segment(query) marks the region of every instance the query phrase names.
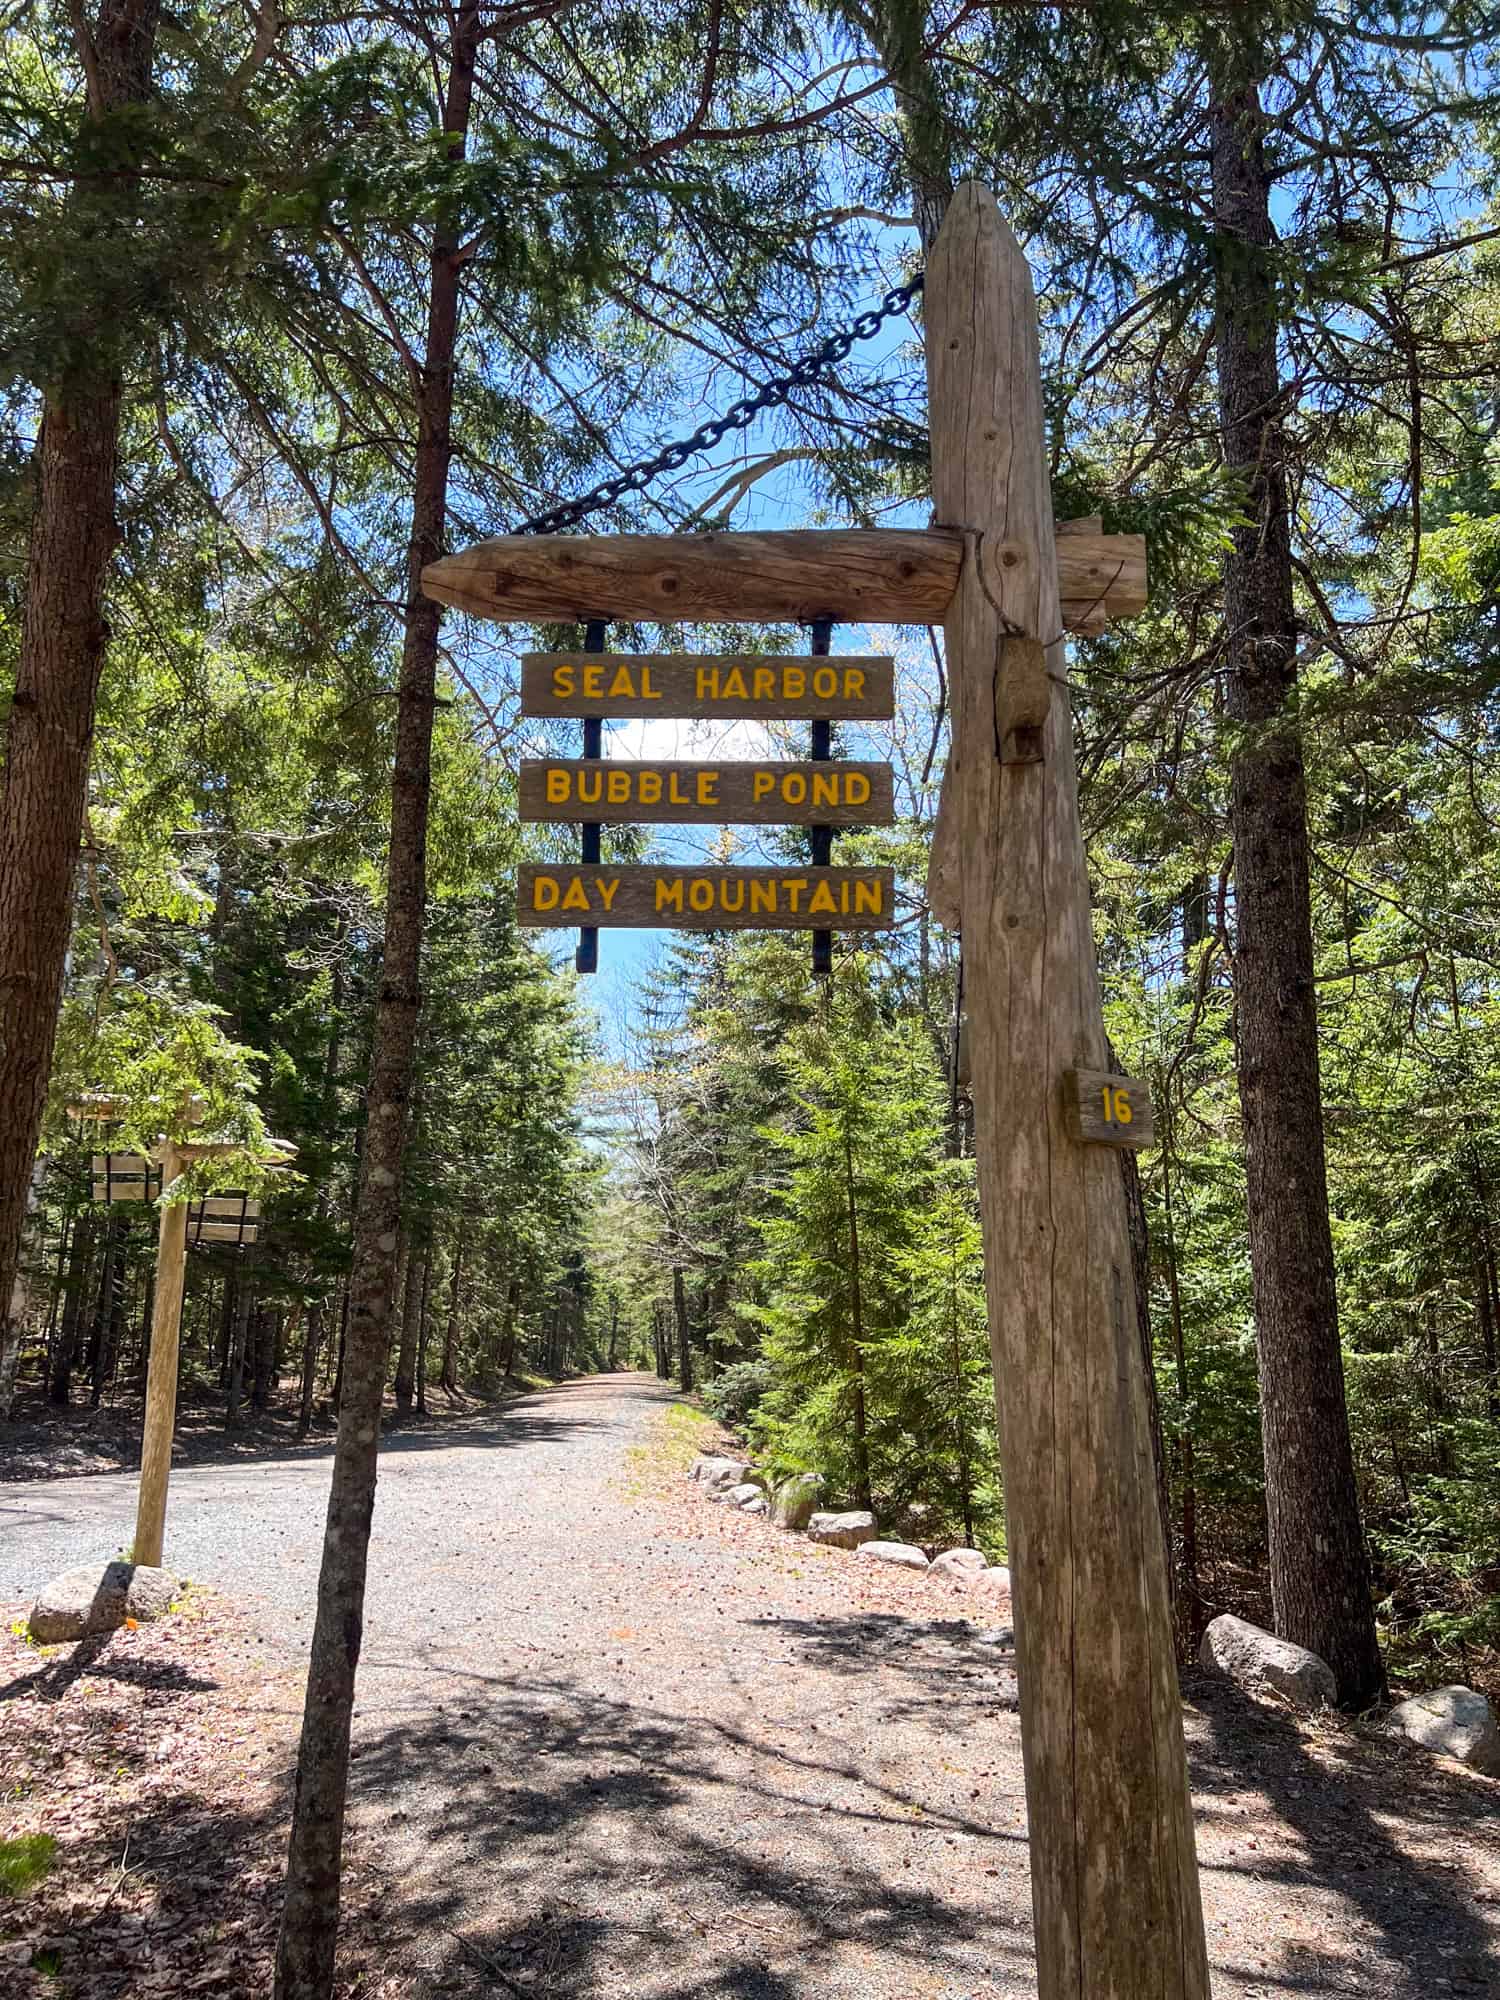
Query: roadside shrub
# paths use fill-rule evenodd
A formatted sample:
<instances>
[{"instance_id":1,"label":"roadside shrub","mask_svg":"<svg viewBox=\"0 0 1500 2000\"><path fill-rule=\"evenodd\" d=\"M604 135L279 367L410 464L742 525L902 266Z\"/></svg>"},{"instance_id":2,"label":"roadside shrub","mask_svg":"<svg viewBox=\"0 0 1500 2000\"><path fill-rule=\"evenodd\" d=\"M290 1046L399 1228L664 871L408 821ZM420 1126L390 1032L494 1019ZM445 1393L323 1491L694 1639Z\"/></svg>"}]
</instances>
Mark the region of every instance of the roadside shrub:
<instances>
[{"instance_id":1,"label":"roadside shrub","mask_svg":"<svg viewBox=\"0 0 1500 2000\"><path fill-rule=\"evenodd\" d=\"M710 1414L727 1427L738 1430L746 1425L772 1386L772 1373L768 1364L761 1360L746 1360L726 1366L701 1392L701 1403Z\"/></svg>"}]
</instances>

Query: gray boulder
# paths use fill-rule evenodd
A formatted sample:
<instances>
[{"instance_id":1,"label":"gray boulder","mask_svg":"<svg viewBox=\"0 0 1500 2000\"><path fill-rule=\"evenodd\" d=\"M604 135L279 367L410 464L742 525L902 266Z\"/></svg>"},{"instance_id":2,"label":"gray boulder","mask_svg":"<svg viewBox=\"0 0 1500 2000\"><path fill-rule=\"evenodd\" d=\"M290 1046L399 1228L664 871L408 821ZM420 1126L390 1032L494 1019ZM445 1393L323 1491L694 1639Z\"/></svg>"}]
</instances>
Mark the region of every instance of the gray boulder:
<instances>
[{"instance_id":1,"label":"gray boulder","mask_svg":"<svg viewBox=\"0 0 1500 2000\"><path fill-rule=\"evenodd\" d=\"M768 1504L764 1493L757 1489L754 1498L741 1503L741 1511L751 1515L765 1515L768 1511Z\"/></svg>"},{"instance_id":2,"label":"gray boulder","mask_svg":"<svg viewBox=\"0 0 1500 2000\"><path fill-rule=\"evenodd\" d=\"M914 1546L893 1541L872 1540L861 1543L859 1550L860 1556L871 1558L891 1564L925 1572L929 1566L925 1552Z\"/></svg>"},{"instance_id":3,"label":"gray boulder","mask_svg":"<svg viewBox=\"0 0 1500 2000\"><path fill-rule=\"evenodd\" d=\"M806 1530L823 1496L823 1481L818 1473L808 1472L796 1475L782 1482L774 1491L771 1502L771 1518L777 1527L792 1531Z\"/></svg>"},{"instance_id":4,"label":"gray boulder","mask_svg":"<svg viewBox=\"0 0 1500 2000\"><path fill-rule=\"evenodd\" d=\"M65 1643L118 1629L130 1619L145 1623L164 1617L178 1593L178 1581L164 1569L115 1561L102 1566L83 1566L57 1576L43 1588L31 1610L28 1629L32 1639L39 1644Z\"/></svg>"},{"instance_id":5,"label":"gray boulder","mask_svg":"<svg viewBox=\"0 0 1500 2000\"><path fill-rule=\"evenodd\" d=\"M931 1563L931 1575L958 1581L970 1581L988 1567L986 1558L981 1551L968 1547L957 1547L938 1554Z\"/></svg>"},{"instance_id":6,"label":"gray boulder","mask_svg":"<svg viewBox=\"0 0 1500 2000\"><path fill-rule=\"evenodd\" d=\"M873 1514L867 1511L815 1512L809 1520L807 1532L812 1541L826 1545L852 1549L875 1540L878 1532Z\"/></svg>"},{"instance_id":7,"label":"gray boulder","mask_svg":"<svg viewBox=\"0 0 1500 2000\"><path fill-rule=\"evenodd\" d=\"M1295 1708L1310 1710L1335 1703L1337 1691L1333 1672L1319 1656L1228 1613L1211 1620L1201 1642L1200 1663L1207 1670L1223 1673L1254 1697L1274 1693Z\"/></svg>"},{"instance_id":8,"label":"gray boulder","mask_svg":"<svg viewBox=\"0 0 1500 2000\"><path fill-rule=\"evenodd\" d=\"M717 1497L736 1507L744 1508L755 1502L764 1502L763 1490L756 1481L744 1481L724 1490Z\"/></svg>"},{"instance_id":9,"label":"gray boulder","mask_svg":"<svg viewBox=\"0 0 1500 2000\"><path fill-rule=\"evenodd\" d=\"M1458 1684L1416 1695L1394 1706L1385 1727L1407 1740L1486 1774L1500 1776L1500 1727L1488 1700L1480 1693Z\"/></svg>"},{"instance_id":10,"label":"gray boulder","mask_svg":"<svg viewBox=\"0 0 1500 2000\"><path fill-rule=\"evenodd\" d=\"M700 1482L711 1492L717 1492L744 1482L751 1469L749 1463L726 1457L705 1457L698 1460L692 1470L692 1477Z\"/></svg>"}]
</instances>

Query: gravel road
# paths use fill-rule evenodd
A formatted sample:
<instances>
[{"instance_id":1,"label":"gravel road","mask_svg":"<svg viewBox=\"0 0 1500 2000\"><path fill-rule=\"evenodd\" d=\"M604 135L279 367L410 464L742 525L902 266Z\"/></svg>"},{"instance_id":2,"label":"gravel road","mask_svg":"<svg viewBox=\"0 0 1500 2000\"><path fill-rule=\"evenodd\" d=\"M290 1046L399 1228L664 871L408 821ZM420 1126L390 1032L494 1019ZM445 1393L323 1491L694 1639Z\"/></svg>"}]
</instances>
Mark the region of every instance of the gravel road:
<instances>
[{"instance_id":1,"label":"gravel road","mask_svg":"<svg viewBox=\"0 0 1500 2000\"><path fill-rule=\"evenodd\" d=\"M671 1464L664 1389L649 1377L595 1377L485 1415L392 1436L382 1458L356 1734L353 1815L390 1876L389 1954L421 1992L630 2000L1017 2000L1034 1994L1019 1730L1005 1606L794 1538L710 1502ZM1500 1787L1334 1723L1307 1728L1204 1684L1187 1709L1218 2000L1308 1995L1420 2000L1500 1992ZM309 1633L328 1467L318 1454L183 1468L173 1476L168 1555L171 1566L246 1603L276 1660L295 1660ZM0 1487L0 1595L22 1599L57 1568L112 1552L129 1537L134 1480L116 1475Z\"/></svg>"}]
</instances>

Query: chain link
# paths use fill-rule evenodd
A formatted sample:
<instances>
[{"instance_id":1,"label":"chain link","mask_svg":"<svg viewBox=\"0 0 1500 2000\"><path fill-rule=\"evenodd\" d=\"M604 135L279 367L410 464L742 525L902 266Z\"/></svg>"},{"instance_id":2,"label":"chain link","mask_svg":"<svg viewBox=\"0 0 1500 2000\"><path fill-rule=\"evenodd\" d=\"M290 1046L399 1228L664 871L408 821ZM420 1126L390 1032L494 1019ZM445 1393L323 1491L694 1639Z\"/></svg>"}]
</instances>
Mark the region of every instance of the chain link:
<instances>
[{"instance_id":1,"label":"chain link","mask_svg":"<svg viewBox=\"0 0 1500 2000\"><path fill-rule=\"evenodd\" d=\"M887 319L906 310L924 285L924 274L919 271L910 281L885 293L879 307L860 314L849 329L834 334L792 366L786 374L772 379L752 396L735 403L722 415L704 423L688 437L671 442L653 456L604 481L586 494L558 505L508 530L515 535L550 534L573 528L590 515L649 485L661 473L681 469L690 459L718 444L729 432L746 430L760 412L785 404L794 390L813 386L827 379L830 369L847 357L856 343L872 337Z\"/></svg>"}]
</instances>

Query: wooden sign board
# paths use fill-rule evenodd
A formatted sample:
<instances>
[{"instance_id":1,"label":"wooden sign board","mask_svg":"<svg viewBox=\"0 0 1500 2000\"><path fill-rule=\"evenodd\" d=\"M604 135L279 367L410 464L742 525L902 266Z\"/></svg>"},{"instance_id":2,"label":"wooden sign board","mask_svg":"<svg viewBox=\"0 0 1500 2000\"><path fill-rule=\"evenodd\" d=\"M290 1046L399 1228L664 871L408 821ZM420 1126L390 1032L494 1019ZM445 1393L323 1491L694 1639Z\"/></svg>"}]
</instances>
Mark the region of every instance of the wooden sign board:
<instances>
[{"instance_id":1,"label":"wooden sign board","mask_svg":"<svg viewBox=\"0 0 1500 2000\"><path fill-rule=\"evenodd\" d=\"M257 1241L260 1204L241 1194L235 1193L208 1197L189 1206L187 1228L187 1242L190 1247L212 1242L248 1245Z\"/></svg>"},{"instance_id":2,"label":"wooden sign board","mask_svg":"<svg viewBox=\"0 0 1500 2000\"><path fill-rule=\"evenodd\" d=\"M1141 1080L1105 1073L1070 1070L1064 1075L1064 1102L1070 1128L1080 1142L1140 1150L1154 1144L1153 1110L1148 1086Z\"/></svg>"},{"instance_id":3,"label":"wooden sign board","mask_svg":"<svg viewBox=\"0 0 1500 2000\"><path fill-rule=\"evenodd\" d=\"M524 864L518 870L518 920L522 926L603 928L876 930L890 926L894 910L894 872L891 868L666 866L625 866Z\"/></svg>"},{"instance_id":4,"label":"wooden sign board","mask_svg":"<svg viewBox=\"0 0 1500 2000\"><path fill-rule=\"evenodd\" d=\"M522 656L521 711L530 716L744 720L842 719L887 721L894 716L894 663L886 656L772 657L753 655L593 655L581 653L535 653Z\"/></svg>"},{"instance_id":5,"label":"wooden sign board","mask_svg":"<svg viewBox=\"0 0 1500 2000\"><path fill-rule=\"evenodd\" d=\"M653 763L583 760L523 760L518 790L522 822L653 823L887 825L894 820L892 771L888 764L839 761L812 763Z\"/></svg>"},{"instance_id":6,"label":"wooden sign board","mask_svg":"<svg viewBox=\"0 0 1500 2000\"><path fill-rule=\"evenodd\" d=\"M154 1202L161 1194L161 1166L139 1154L108 1153L92 1156L92 1196L94 1201L105 1204Z\"/></svg>"}]
</instances>

